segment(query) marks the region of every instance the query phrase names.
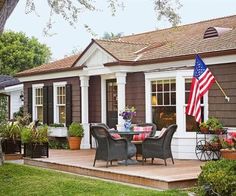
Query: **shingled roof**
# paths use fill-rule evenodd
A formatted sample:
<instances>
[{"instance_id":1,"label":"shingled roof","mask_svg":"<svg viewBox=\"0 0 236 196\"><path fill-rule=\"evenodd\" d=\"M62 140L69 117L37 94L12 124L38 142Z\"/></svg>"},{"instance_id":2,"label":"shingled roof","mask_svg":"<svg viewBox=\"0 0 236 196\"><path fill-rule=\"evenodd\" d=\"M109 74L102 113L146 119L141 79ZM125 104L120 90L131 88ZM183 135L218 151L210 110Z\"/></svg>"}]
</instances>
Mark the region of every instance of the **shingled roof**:
<instances>
[{"instance_id":1,"label":"shingled roof","mask_svg":"<svg viewBox=\"0 0 236 196\"><path fill-rule=\"evenodd\" d=\"M11 76L5 75L0 75L0 89L2 89L6 87L15 85L20 84L20 81L18 79Z\"/></svg>"},{"instance_id":2,"label":"shingled roof","mask_svg":"<svg viewBox=\"0 0 236 196\"><path fill-rule=\"evenodd\" d=\"M17 76L22 76L32 74L41 74L45 73L75 69L74 64L83 56L93 43L95 43L115 58L116 62L109 62L104 65L107 66L112 66L121 64L131 65L151 63L187 59L193 58L193 56L196 52L206 56L214 56L228 54L236 54L236 15L204 21L196 23L165 29L127 36L112 40L103 40L99 39L93 40L81 55L77 55L37 67L17 74ZM214 27L214 29L227 29L227 31L223 31L217 36L204 39L204 34L210 27Z\"/></svg>"},{"instance_id":3,"label":"shingled roof","mask_svg":"<svg viewBox=\"0 0 236 196\"><path fill-rule=\"evenodd\" d=\"M62 71L71 70L73 69L72 66L75 62L77 58L78 58L80 54L75 54L77 55L74 55L67 57L63 59L57 60L53 62L41 65L37 67L31 68L33 69L26 70L22 72L17 73L16 75L17 77L31 75L35 75L47 73L59 72Z\"/></svg>"}]
</instances>

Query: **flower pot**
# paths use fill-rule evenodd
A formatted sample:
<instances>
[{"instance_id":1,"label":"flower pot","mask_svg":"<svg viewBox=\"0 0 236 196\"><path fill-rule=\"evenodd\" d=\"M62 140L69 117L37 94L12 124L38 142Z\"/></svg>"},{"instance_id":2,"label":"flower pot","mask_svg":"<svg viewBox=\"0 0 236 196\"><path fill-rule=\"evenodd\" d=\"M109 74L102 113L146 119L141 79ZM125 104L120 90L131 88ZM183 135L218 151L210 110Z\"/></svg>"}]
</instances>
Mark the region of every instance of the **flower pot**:
<instances>
[{"instance_id":1,"label":"flower pot","mask_svg":"<svg viewBox=\"0 0 236 196\"><path fill-rule=\"evenodd\" d=\"M200 129L201 133L205 133L203 134L209 133L209 128L204 127L200 127Z\"/></svg>"},{"instance_id":2,"label":"flower pot","mask_svg":"<svg viewBox=\"0 0 236 196\"><path fill-rule=\"evenodd\" d=\"M2 142L2 151L6 154L10 154L21 153L21 142L22 141L18 140L4 139Z\"/></svg>"},{"instance_id":3,"label":"flower pot","mask_svg":"<svg viewBox=\"0 0 236 196\"><path fill-rule=\"evenodd\" d=\"M43 156L48 157L48 142L46 143L41 143L43 144L37 143L25 143L24 146L24 157L38 158L45 157Z\"/></svg>"},{"instance_id":4,"label":"flower pot","mask_svg":"<svg viewBox=\"0 0 236 196\"><path fill-rule=\"evenodd\" d=\"M79 150L80 148L81 141L81 137L69 137L68 140L70 149L73 150Z\"/></svg>"},{"instance_id":5,"label":"flower pot","mask_svg":"<svg viewBox=\"0 0 236 196\"><path fill-rule=\"evenodd\" d=\"M236 150L222 149L220 151L221 155L221 159L222 158L230 160L236 160Z\"/></svg>"}]
</instances>

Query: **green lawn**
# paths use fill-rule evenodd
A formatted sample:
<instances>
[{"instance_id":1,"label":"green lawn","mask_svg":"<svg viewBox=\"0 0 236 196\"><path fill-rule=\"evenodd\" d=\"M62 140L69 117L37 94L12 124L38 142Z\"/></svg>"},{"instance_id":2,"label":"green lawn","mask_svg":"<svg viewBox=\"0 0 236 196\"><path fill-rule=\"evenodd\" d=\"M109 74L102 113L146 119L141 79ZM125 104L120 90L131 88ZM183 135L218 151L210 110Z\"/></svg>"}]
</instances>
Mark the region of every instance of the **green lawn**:
<instances>
[{"instance_id":1,"label":"green lawn","mask_svg":"<svg viewBox=\"0 0 236 196\"><path fill-rule=\"evenodd\" d=\"M159 191L140 188L109 182L73 175L52 171L21 165L11 164L7 163L2 167L0 167L0 195L8 196L11 195L21 196L22 195L53 195L57 196L62 195L110 195L151 195L171 195L187 195L186 193L179 191L175 190L159 192Z\"/></svg>"}]
</instances>

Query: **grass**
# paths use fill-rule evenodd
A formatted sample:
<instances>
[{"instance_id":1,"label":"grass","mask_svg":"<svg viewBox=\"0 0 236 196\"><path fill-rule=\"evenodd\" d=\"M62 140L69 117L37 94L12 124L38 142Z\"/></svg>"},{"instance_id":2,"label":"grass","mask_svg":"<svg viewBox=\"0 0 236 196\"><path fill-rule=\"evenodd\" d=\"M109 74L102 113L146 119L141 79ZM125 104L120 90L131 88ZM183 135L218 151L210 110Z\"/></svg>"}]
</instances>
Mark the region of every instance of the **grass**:
<instances>
[{"instance_id":1,"label":"grass","mask_svg":"<svg viewBox=\"0 0 236 196\"><path fill-rule=\"evenodd\" d=\"M187 193L176 190L164 191L159 191L148 189L139 188L121 184L103 181L69 174L27 166L7 163L5 163L4 166L0 167L0 195L5 195L9 196L14 195L26 195L38 195L36 196L45 195L53 195L57 196L64 195L100 195L104 196L109 195L116 196L114 195L119 195L123 196L128 195L149 195L172 196L177 196L187 195Z\"/></svg>"}]
</instances>

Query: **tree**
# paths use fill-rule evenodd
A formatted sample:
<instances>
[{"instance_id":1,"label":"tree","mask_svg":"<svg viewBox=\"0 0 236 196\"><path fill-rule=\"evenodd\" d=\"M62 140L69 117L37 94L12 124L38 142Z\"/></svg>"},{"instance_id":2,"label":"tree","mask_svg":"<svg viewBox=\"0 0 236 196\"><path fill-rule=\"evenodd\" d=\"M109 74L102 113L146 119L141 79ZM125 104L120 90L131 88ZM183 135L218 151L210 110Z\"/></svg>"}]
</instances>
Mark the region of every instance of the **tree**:
<instances>
[{"instance_id":1,"label":"tree","mask_svg":"<svg viewBox=\"0 0 236 196\"><path fill-rule=\"evenodd\" d=\"M105 32L103 35L102 39L106 39L110 40L118 38L119 38L124 34L121 32L116 34L111 32L112 33Z\"/></svg>"},{"instance_id":2,"label":"tree","mask_svg":"<svg viewBox=\"0 0 236 196\"><path fill-rule=\"evenodd\" d=\"M44 35L50 35L49 32L53 25L53 15L58 15L62 16L64 20L68 21L70 25L74 26L79 20L80 13L82 13L85 11L95 11L100 9L96 4L96 0L47 0L48 5L50 9L50 16L47 24L44 30ZM166 17L168 21L174 26L178 25L181 21L180 22L180 17L177 11L182 6L178 0L152 0L154 4L154 10L156 13L158 21ZM125 6L123 0L107 0L107 6L111 11L112 16L116 15L117 8L124 8ZM35 0L26 0L26 13L29 13L33 11L36 11ZM86 23L84 26L90 33L94 34L91 29Z\"/></svg>"},{"instance_id":3,"label":"tree","mask_svg":"<svg viewBox=\"0 0 236 196\"><path fill-rule=\"evenodd\" d=\"M27 37L24 33L20 32L16 32L8 31L9 32L5 32L0 35L0 73L3 74L9 75L13 75L18 72L35 67L49 61L51 54L51 52L49 48L44 44L39 43L39 42L36 38L32 37L31 38Z\"/></svg>"}]
</instances>

